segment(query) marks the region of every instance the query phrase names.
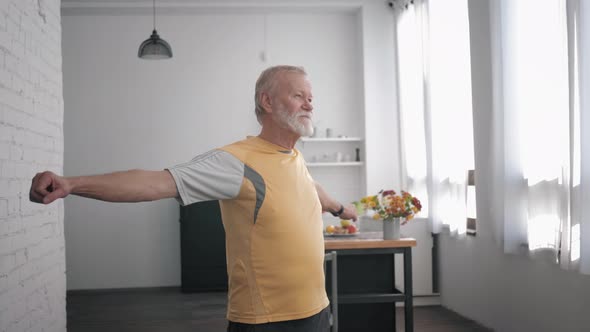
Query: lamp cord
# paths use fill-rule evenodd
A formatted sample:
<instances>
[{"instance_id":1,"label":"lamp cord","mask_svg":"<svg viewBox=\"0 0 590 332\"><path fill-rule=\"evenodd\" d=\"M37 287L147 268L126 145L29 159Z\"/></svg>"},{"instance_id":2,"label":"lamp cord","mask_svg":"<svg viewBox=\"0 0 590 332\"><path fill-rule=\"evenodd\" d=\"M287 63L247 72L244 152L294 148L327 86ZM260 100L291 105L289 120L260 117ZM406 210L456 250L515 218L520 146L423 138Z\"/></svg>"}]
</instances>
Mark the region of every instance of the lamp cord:
<instances>
[{"instance_id":1,"label":"lamp cord","mask_svg":"<svg viewBox=\"0 0 590 332\"><path fill-rule=\"evenodd\" d=\"M155 0L153 0L153 30L156 30L155 21Z\"/></svg>"}]
</instances>

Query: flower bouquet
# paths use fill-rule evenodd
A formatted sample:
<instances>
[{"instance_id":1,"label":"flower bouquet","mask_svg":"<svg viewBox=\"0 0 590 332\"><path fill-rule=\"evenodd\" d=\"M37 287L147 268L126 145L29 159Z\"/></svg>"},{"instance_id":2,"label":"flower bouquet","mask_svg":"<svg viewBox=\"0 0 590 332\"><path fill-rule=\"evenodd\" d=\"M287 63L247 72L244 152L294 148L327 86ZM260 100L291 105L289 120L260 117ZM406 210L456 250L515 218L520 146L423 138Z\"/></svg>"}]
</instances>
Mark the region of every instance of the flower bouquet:
<instances>
[{"instance_id":1,"label":"flower bouquet","mask_svg":"<svg viewBox=\"0 0 590 332\"><path fill-rule=\"evenodd\" d=\"M376 220L393 221L395 217L403 219L402 224L406 223L413 218L420 211L422 207L419 199L413 196L409 193L405 191L401 191L401 194L397 194L394 190L382 190L376 195L364 197L358 201L353 203L357 209L357 213L361 214L369 210L374 212L373 219Z\"/></svg>"}]
</instances>

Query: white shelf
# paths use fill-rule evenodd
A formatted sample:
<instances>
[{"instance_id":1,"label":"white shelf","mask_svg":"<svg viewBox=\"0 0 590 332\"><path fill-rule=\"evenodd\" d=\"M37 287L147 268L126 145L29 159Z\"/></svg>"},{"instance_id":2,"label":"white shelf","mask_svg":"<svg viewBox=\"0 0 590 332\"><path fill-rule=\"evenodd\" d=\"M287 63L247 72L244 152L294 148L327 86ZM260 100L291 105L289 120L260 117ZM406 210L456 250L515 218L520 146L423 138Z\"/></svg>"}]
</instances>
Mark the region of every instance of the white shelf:
<instances>
[{"instance_id":1,"label":"white shelf","mask_svg":"<svg viewBox=\"0 0 590 332\"><path fill-rule=\"evenodd\" d=\"M365 163L361 162L310 162L306 164L309 167L332 167L353 166L361 166Z\"/></svg>"},{"instance_id":2,"label":"white shelf","mask_svg":"<svg viewBox=\"0 0 590 332\"><path fill-rule=\"evenodd\" d=\"M302 137L300 138L301 142L358 142L362 141L362 138L358 137L346 137L340 138L336 137L332 138L312 137Z\"/></svg>"}]
</instances>

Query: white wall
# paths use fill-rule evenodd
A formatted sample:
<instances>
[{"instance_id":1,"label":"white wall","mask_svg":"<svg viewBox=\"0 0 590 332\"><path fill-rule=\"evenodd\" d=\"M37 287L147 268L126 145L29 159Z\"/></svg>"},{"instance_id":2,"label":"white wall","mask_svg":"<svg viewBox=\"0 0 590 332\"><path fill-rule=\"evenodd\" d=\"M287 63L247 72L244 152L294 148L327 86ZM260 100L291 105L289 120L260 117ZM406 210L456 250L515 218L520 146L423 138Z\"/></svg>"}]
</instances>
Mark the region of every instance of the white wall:
<instances>
[{"instance_id":1,"label":"white wall","mask_svg":"<svg viewBox=\"0 0 590 332\"><path fill-rule=\"evenodd\" d=\"M151 33L151 8L140 5L114 9L108 2L76 9L75 2L65 1L63 14L65 127L65 175L101 173L130 168L159 169L188 160L196 154L258 132L258 125L253 114L253 85L260 71L273 64L293 63L305 66L312 81L315 98L315 123L323 130L329 126L338 134L365 137L360 150L367 167L351 168L311 169L313 176L340 201L347 202L383 188L399 188L399 146L394 65L395 61L393 15L384 1L378 0L298 1L285 0L264 2L242 1L216 7L204 1L193 1L188 8L179 10L163 4L156 21L159 34L173 46L174 58L164 61L144 61L136 58L137 46ZM86 289L178 285L180 280L178 205L174 200L137 204L110 204L71 196L66 201L66 226L68 289ZM417 222L405 228L405 234L418 238L419 244L414 253L415 293L431 294L430 261L431 239L424 223ZM329 145L327 149L340 149Z\"/></svg>"},{"instance_id":2,"label":"white wall","mask_svg":"<svg viewBox=\"0 0 590 332\"><path fill-rule=\"evenodd\" d=\"M492 179L490 169L491 143L487 139L493 129L489 126L492 114L492 80L489 0L470 0L469 5L471 32L472 71L476 157L476 167L477 199L484 204L478 204L477 236L459 239L445 235L441 236L440 256L442 304L497 331L587 331L590 324L588 312L590 305L590 277L563 270L556 266L531 260L525 257L504 254L498 244L492 239L494 233L488 208L485 203L490 201Z\"/></svg>"},{"instance_id":3,"label":"white wall","mask_svg":"<svg viewBox=\"0 0 590 332\"><path fill-rule=\"evenodd\" d=\"M61 62L61 33L59 1L37 1L5 0L0 2L0 331L66 331L65 298L65 260L63 226L63 201L47 206L30 203L28 194L31 180L35 173L47 169L61 174L63 162L63 108Z\"/></svg>"},{"instance_id":4,"label":"white wall","mask_svg":"<svg viewBox=\"0 0 590 332\"><path fill-rule=\"evenodd\" d=\"M137 59L138 44L151 33L151 18L147 16L90 15L86 16L64 14L64 26L65 170L66 175L92 174L132 168L159 169L189 160L195 155L245 137L258 134L259 128L253 112L253 90L255 81L261 70L273 64L292 63L303 65L310 74L314 90L317 121L360 135L357 124L362 114L362 97L359 91L360 58L357 34L357 14L350 10L289 13L279 11L269 12L229 11L214 13L183 15L171 13L159 16L157 26L160 35L172 45L175 57L165 61L146 61ZM71 196L66 201L66 226L68 289L110 288L177 285L180 281L178 205L174 200L137 204L111 204ZM266 61L262 60L261 53L265 53Z\"/></svg>"}]
</instances>

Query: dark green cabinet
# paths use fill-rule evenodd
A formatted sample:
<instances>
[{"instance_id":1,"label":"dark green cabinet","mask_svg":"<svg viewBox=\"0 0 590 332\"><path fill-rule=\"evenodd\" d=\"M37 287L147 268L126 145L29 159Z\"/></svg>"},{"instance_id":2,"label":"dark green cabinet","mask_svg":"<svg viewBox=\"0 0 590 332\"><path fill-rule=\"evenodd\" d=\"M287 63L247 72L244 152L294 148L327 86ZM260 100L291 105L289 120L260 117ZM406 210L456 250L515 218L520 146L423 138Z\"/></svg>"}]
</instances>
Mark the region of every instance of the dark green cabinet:
<instances>
[{"instance_id":1,"label":"dark green cabinet","mask_svg":"<svg viewBox=\"0 0 590 332\"><path fill-rule=\"evenodd\" d=\"M413 304L411 254L411 246L405 247L348 249L327 249L337 252L338 312L339 332L389 332L396 331L396 302L404 302L404 331L409 332L413 331ZM403 270L404 274L404 293L396 287L395 274L395 254L401 254L404 258ZM331 290L331 269L328 268L326 277L327 290Z\"/></svg>"},{"instance_id":2,"label":"dark green cabinet","mask_svg":"<svg viewBox=\"0 0 590 332\"><path fill-rule=\"evenodd\" d=\"M228 284L227 279L225 243L225 235L218 201L207 201L180 207L181 257L181 292L227 291Z\"/></svg>"}]
</instances>

